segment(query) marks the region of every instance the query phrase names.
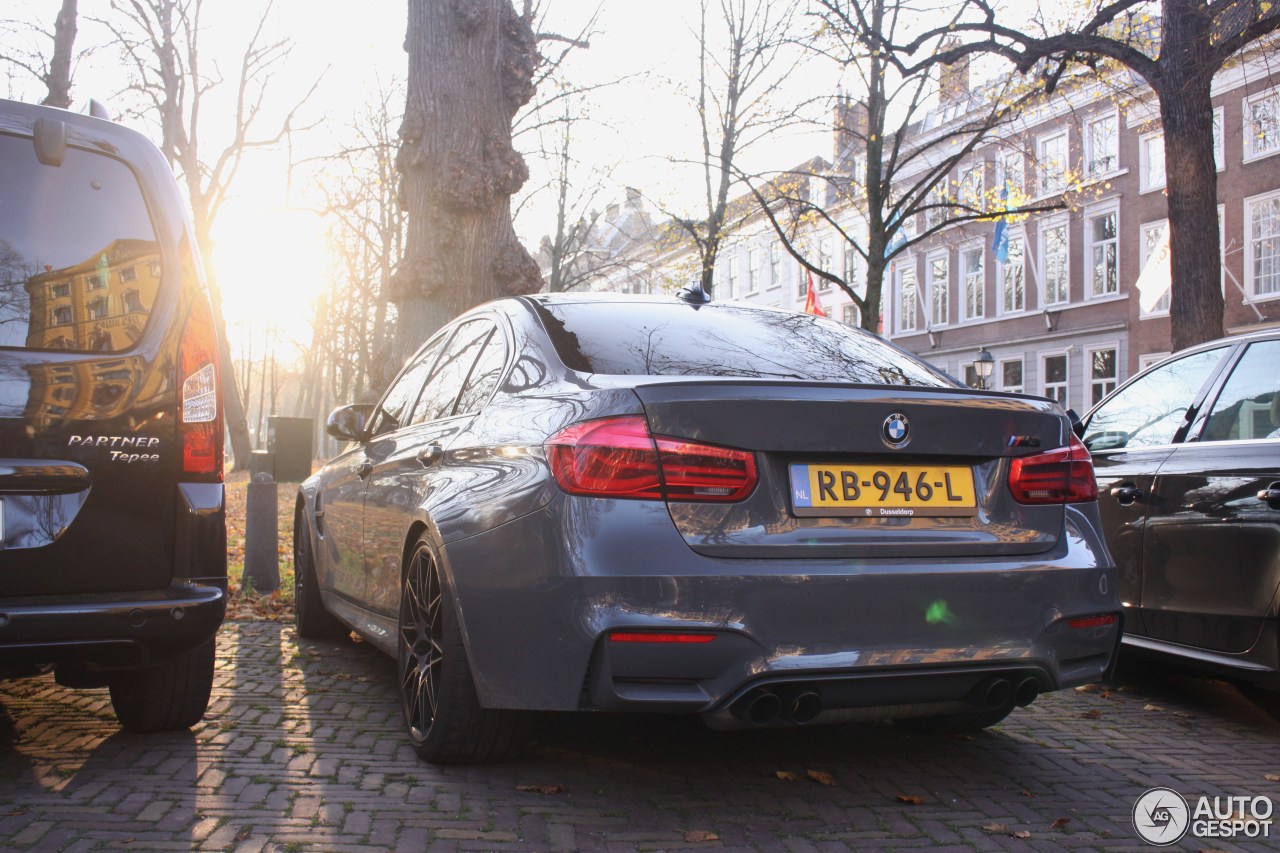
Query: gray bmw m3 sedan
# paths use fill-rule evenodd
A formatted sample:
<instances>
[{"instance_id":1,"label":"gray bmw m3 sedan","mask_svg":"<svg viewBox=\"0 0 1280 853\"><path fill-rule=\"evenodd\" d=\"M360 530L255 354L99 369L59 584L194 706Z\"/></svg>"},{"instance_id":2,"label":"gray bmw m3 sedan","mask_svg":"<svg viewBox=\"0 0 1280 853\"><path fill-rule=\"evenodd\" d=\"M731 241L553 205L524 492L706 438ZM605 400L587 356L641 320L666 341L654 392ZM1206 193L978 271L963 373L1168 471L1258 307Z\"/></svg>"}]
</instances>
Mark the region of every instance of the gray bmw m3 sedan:
<instances>
[{"instance_id":1,"label":"gray bmw m3 sedan","mask_svg":"<svg viewBox=\"0 0 1280 853\"><path fill-rule=\"evenodd\" d=\"M376 405L345 405L330 416L328 431L349 444L299 489L295 513L297 625L301 636L320 639L354 631L396 659L408 737L422 758L439 763L493 760L510 755L526 735L529 711L630 711L697 714L719 729L888 718L924 731L965 731L991 726L1044 692L1099 679L1111 666L1121 629L1114 567L1100 533L1093 464L1058 404L1039 397L974 391L872 334L810 315L679 298L561 294L511 298L480 306L445 326L410 359Z\"/></svg>"}]
</instances>

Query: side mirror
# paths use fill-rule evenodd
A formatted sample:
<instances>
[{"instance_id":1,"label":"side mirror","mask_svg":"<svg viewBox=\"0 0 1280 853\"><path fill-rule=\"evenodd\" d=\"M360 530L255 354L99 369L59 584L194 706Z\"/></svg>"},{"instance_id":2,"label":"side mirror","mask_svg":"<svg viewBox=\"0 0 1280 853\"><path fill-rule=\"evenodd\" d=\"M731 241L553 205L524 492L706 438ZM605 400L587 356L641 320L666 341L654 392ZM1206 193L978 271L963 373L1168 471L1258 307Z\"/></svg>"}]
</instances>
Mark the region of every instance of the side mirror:
<instances>
[{"instance_id":1,"label":"side mirror","mask_svg":"<svg viewBox=\"0 0 1280 853\"><path fill-rule=\"evenodd\" d=\"M326 421L326 433L342 441L363 441L366 437L366 430L369 418L374 408L372 404L351 404L337 408L331 412Z\"/></svg>"},{"instance_id":2,"label":"side mirror","mask_svg":"<svg viewBox=\"0 0 1280 853\"><path fill-rule=\"evenodd\" d=\"M1086 427L1075 410L1068 408L1066 413L1071 425L1071 429L1077 437L1083 439Z\"/></svg>"}]
</instances>

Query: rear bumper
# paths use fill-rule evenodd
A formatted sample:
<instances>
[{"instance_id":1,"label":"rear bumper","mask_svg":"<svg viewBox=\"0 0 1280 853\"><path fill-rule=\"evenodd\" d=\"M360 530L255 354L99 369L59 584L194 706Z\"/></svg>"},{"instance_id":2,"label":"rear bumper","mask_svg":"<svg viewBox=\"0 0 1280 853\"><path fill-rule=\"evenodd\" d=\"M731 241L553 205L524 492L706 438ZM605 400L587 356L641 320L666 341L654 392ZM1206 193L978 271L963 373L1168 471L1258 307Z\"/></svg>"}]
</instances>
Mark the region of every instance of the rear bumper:
<instances>
[{"instance_id":1,"label":"rear bumper","mask_svg":"<svg viewBox=\"0 0 1280 853\"><path fill-rule=\"evenodd\" d=\"M1070 527L1057 550L1031 558L940 560L749 560L714 558L692 552L674 529L664 509L639 502L615 502L607 519L535 513L483 535L449 543L443 558L459 603L469 658L482 704L493 707L558 710L584 709L719 713L754 689L797 691L820 685L827 709L970 701L976 686L990 678L1033 679L1041 692L1101 679L1113 662L1121 631L1115 572L1104 548L1084 520ZM616 631L700 632L714 635L714 641L697 644L619 643L609 637ZM1116 615L1111 625L1071 628L1071 619ZM579 527L592 534L583 538L566 529Z\"/></svg>"},{"instance_id":2,"label":"rear bumper","mask_svg":"<svg viewBox=\"0 0 1280 853\"><path fill-rule=\"evenodd\" d=\"M27 597L20 600L0 600L0 677L30 672L32 668L71 662L102 670L134 668L154 664L189 652L217 633L226 608L226 589L218 584L175 583L167 589L147 592L67 596Z\"/></svg>"}]
</instances>

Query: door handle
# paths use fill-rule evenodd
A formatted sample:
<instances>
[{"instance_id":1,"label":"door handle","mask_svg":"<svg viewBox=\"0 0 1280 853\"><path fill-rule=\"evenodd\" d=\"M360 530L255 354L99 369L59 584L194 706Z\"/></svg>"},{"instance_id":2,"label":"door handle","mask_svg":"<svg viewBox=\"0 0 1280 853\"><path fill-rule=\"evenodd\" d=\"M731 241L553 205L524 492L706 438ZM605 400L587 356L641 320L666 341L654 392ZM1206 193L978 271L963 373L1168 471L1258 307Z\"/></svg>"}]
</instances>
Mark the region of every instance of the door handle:
<instances>
[{"instance_id":1,"label":"door handle","mask_svg":"<svg viewBox=\"0 0 1280 853\"><path fill-rule=\"evenodd\" d=\"M424 467L428 467L439 462L444 454L443 446L437 441L432 441L418 453L416 458Z\"/></svg>"},{"instance_id":2,"label":"door handle","mask_svg":"<svg viewBox=\"0 0 1280 853\"><path fill-rule=\"evenodd\" d=\"M1272 483L1265 489L1258 492L1257 495L1258 500L1265 502L1273 508L1280 509L1280 481Z\"/></svg>"},{"instance_id":3,"label":"door handle","mask_svg":"<svg viewBox=\"0 0 1280 853\"><path fill-rule=\"evenodd\" d=\"M1125 484L1111 489L1110 494L1119 504L1127 506L1139 501L1143 498L1143 491L1131 484Z\"/></svg>"},{"instance_id":4,"label":"door handle","mask_svg":"<svg viewBox=\"0 0 1280 853\"><path fill-rule=\"evenodd\" d=\"M366 461L360 465L356 472L361 479L367 478L372 472L374 466L373 466L372 462Z\"/></svg>"}]
</instances>

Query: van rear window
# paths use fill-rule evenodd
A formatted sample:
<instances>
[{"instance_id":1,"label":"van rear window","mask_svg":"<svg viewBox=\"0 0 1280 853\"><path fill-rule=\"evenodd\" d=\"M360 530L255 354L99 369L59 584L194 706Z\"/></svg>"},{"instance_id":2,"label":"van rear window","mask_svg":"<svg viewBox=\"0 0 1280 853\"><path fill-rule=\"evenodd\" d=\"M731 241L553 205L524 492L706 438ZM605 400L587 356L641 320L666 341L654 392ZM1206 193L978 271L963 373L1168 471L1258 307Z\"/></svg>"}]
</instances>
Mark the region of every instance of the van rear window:
<instances>
[{"instance_id":1,"label":"van rear window","mask_svg":"<svg viewBox=\"0 0 1280 853\"><path fill-rule=\"evenodd\" d=\"M114 352L129 349L141 336L158 292L161 278L160 250L141 190L132 171L120 161L104 154L68 147L60 167L40 164L31 139L0 134L0 348Z\"/></svg>"}]
</instances>

